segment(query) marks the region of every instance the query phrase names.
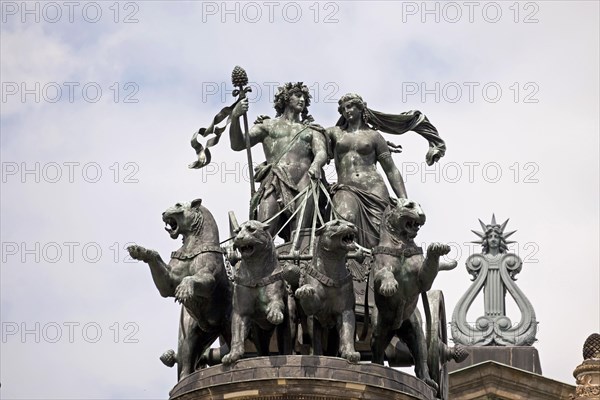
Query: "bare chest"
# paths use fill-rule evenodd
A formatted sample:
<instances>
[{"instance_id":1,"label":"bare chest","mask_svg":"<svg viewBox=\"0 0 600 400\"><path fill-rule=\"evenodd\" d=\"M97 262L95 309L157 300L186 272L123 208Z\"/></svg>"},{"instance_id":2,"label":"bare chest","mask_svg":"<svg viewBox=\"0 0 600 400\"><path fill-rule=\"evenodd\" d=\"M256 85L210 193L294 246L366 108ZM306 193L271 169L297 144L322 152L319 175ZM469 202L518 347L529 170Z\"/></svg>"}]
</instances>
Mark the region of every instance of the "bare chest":
<instances>
[{"instance_id":1,"label":"bare chest","mask_svg":"<svg viewBox=\"0 0 600 400\"><path fill-rule=\"evenodd\" d=\"M282 154L290 152L306 152L310 151L312 138L312 131L301 124L297 123L281 122L277 122L271 126L266 137L263 141L263 145L266 153L273 157L277 157Z\"/></svg>"},{"instance_id":2,"label":"bare chest","mask_svg":"<svg viewBox=\"0 0 600 400\"><path fill-rule=\"evenodd\" d=\"M368 155L374 153L375 149L372 135L368 131L350 132L346 132L340 131L336 136L335 152L339 155L344 155L353 152L363 155Z\"/></svg>"}]
</instances>

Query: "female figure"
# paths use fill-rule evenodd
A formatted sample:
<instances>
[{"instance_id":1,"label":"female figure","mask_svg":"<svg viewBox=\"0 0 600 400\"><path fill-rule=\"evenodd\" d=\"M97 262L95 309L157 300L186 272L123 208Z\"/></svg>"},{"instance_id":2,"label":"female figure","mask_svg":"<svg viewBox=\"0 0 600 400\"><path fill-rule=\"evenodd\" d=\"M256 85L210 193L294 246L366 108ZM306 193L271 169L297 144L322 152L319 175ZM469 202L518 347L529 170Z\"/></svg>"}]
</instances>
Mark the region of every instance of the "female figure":
<instances>
[{"instance_id":1,"label":"female figure","mask_svg":"<svg viewBox=\"0 0 600 400\"><path fill-rule=\"evenodd\" d=\"M386 207L392 203L386 184L376 167L379 162L394 193L399 198L406 198L407 194L402 177L391 156L390 149L391 143L387 142L377 130L393 134L401 134L412 129L429 140L430 148L426 158L430 166L445 154L445 142L439 137L435 128L419 110L398 114L385 114L369 109L361 96L354 94L346 94L338 101L341 116L335 127L326 130L332 145L338 182L332 186L333 204L336 216L355 224L359 230L357 242L364 247L371 248L377 245L379 240L379 226L382 214Z\"/></svg>"}]
</instances>

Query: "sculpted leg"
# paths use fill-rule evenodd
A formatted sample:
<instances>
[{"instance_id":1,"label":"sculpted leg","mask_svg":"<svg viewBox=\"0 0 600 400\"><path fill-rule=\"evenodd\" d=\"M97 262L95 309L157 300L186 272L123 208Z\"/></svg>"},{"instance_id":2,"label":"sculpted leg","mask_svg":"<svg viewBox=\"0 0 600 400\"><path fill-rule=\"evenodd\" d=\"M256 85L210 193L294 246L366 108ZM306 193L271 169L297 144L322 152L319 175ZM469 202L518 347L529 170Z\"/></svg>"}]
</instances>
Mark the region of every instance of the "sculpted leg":
<instances>
[{"instance_id":1,"label":"sculpted leg","mask_svg":"<svg viewBox=\"0 0 600 400\"><path fill-rule=\"evenodd\" d=\"M281 324L277 326L276 330L277 338L278 351L280 355L289 355L294 354L294 348L297 331L297 326L295 302L291 296L286 296L287 304L284 316L284 319Z\"/></svg>"},{"instance_id":2,"label":"sculpted leg","mask_svg":"<svg viewBox=\"0 0 600 400\"><path fill-rule=\"evenodd\" d=\"M150 268L153 280L162 297L173 297L175 294L175 288L176 284L170 274L170 270L167 264L162 259L158 253L154 250L147 249L141 246L136 245L132 245L127 248L130 255L133 259L142 261L148 264Z\"/></svg>"},{"instance_id":3,"label":"sculpted leg","mask_svg":"<svg viewBox=\"0 0 600 400\"><path fill-rule=\"evenodd\" d=\"M450 248L448 245L439 243L431 243L428 247L426 257L419 275L420 288L422 292L428 291L431 287L439 269L439 258L444 255L448 254L450 252Z\"/></svg>"},{"instance_id":4,"label":"sculpted leg","mask_svg":"<svg viewBox=\"0 0 600 400\"><path fill-rule=\"evenodd\" d=\"M356 214L359 210L359 206L354 196L350 193L344 190L340 190L333 195L332 201L335 212L337 213L339 218L352 223L358 226L358 219Z\"/></svg>"},{"instance_id":5,"label":"sculpted leg","mask_svg":"<svg viewBox=\"0 0 600 400\"><path fill-rule=\"evenodd\" d=\"M389 266L385 266L375 273L375 278L374 284L376 289L378 293L386 297L390 297L396 294L398 288L398 284L394 275Z\"/></svg>"},{"instance_id":6,"label":"sculpted leg","mask_svg":"<svg viewBox=\"0 0 600 400\"><path fill-rule=\"evenodd\" d=\"M341 357L346 359L351 362L356 363L360 360L360 353L356 352L354 348L355 330L355 316L353 310L344 310L339 318L338 316L337 327L340 334L340 353Z\"/></svg>"},{"instance_id":7,"label":"sculpted leg","mask_svg":"<svg viewBox=\"0 0 600 400\"><path fill-rule=\"evenodd\" d=\"M232 338L231 349L229 353L223 357L223 364L228 365L238 361L243 355L245 351L244 342L248 336L250 327L250 319L247 317L243 317L234 312L232 316Z\"/></svg>"},{"instance_id":8,"label":"sculpted leg","mask_svg":"<svg viewBox=\"0 0 600 400\"><path fill-rule=\"evenodd\" d=\"M261 200L258 211L258 220L262 222L266 221L276 214L280 211L280 207L277 201L275 193L273 193ZM268 224L270 225L268 230L272 237L275 238L275 236L280 227L281 215Z\"/></svg>"},{"instance_id":9,"label":"sculpted leg","mask_svg":"<svg viewBox=\"0 0 600 400\"><path fill-rule=\"evenodd\" d=\"M195 371L196 362L200 354L198 343L201 331L197 323L189 314L183 305L180 318L180 326L177 357L178 371L179 381Z\"/></svg>"},{"instance_id":10,"label":"sculpted leg","mask_svg":"<svg viewBox=\"0 0 600 400\"><path fill-rule=\"evenodd\" d=\"M308 325L311 338L311 350L310 355L323 355L323 330L320 323L317 321L315 315L307 317L307 325Z\"/></svg>"},{"instance_id":11,"label":"sculpted leg","mask_svg":"<svg viewBox=\"0 0 600 400\"><path fill-rule=\"evenodd\" d=\"M277 299L275 300L271 300L267 307L267 319L271 324L276 325L281 324L284 320L285 305L281 299Z\"/></svg>"},{"instance_id":12,"label":"sculpted leg","mask_svg":"<svg viewBox=\"0 0 600 400\"><path fill-rule=\"evenodd\" d=\"M377 322L374 329L371 340L372 362L378 364L383 365L384 363L385 350L388 345L393 337L394 333L390 326L380 317L380 313L377 318Z\"/></svg>"},{"instance_id":13,"label":"sculpted leg","mask_svg":"<svg viewBox=\"0 0 600 400\"><path fill-rule=\"evenodd\" d=\"M427 348L425 336L421 327L421 321L416 312L416 310L402 325L400 329L400 334L409 349L415 363L415 374L418 378L424 380L429 385L437 389L437 384L431 379L427 363Z\"/></svg>"}]
</instances>

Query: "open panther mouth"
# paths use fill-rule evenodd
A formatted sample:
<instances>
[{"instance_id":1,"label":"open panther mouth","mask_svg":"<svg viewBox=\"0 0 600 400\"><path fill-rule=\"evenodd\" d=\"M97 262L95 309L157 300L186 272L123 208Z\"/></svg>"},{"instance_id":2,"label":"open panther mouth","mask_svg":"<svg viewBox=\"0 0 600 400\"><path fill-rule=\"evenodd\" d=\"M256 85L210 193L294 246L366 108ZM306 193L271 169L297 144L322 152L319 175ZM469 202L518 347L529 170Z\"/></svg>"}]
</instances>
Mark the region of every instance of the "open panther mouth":
<instances>
[{"instance_id":1,"label":"open panther mouth","mask_svg":"<svg viewBox=\"0 0 600 400\"><path fill-rule=\"evenodd\" d=\"M165 222L165 228L164 228L169 234L172 238L176 238L180 234L178 233L179 227L177 223L177 222L174 218L170 217L166 217L162 220Z\"/></svg>"},{"instance_id":2,"label":"open panther mouth","mask_svg":"<svg viewBox=\"0 0 600 400\"><path fill-rule=\"evenodd\" d=\"M411 239L415 237L423 224L419 220L413 219L411 219L405 222L405 229L408 235Z\"/></svg>"},{"instance_id":3,"label":"open panther mouth","mask_svg":"<svg viewBox=\"0 0 600 400\"><path fill-rule=\"evenodd\" d=\"M356 246L355 240L355 236L354 232L344 234L341 238L341 242L342 246L345 250L351 250L355 248Z\"/></svg>"},{"instance_id":4,"label":"open panther mouth","mask_svg":"<svg viewBox=\"0 0 600 400\"><path fill-rule=\"evenodd\" d=\"M417 231L421 228L422 224L419 221L415 220L408 220L410 221L406 222L406 227L410 229L410 230Z\"/></svg>"},{"instance_id":5,"label":"open panther mouth","mask_svg":"<svg viewBox=\"0 0 600 400\"><path fill-rule=\"evenodd\" d=\"M348 246L353 244L355 240L355 237L353 233L351 233L344 235L342 238L342 243Z\"/></svg>"},{"instance_id":6,"label":"open panther mouth","mask_svg":"<svg viewBox=\"0 0 600 400\"><path fill-rule=\"evenodd\" d=\"M247 257L253 254L254 250L254 246L252 245L241 245L243 246L238 246L238 249L243 257Z\"/></svg>"}]
</instances>

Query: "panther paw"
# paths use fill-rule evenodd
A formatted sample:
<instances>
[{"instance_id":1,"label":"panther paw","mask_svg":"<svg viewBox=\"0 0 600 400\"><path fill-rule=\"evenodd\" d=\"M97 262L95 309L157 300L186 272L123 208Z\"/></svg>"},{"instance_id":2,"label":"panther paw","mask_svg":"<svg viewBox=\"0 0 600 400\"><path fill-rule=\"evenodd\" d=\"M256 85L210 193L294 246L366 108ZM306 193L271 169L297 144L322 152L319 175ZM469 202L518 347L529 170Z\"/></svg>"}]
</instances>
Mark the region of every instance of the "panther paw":
<instances>
[{"instance_id":1,"label":"panther paw","mask_svg":"<svg viewBox=\"0 0 600 400\"><path fill-rule=\"evenodd\" d=\"M300 299L305 298L309 298L314 296L316 292L314 287L313 287L309 285L303 285L302 287L298 288L295 292L295 296Z\"/></svg>"},{"instance_id":2,"label":"panther paw","mask_svg":"<svg viewBox=\"0 0 600 400\"><path fill-rule=\"evenodd\" d=\"M147 249L142 246L136 245L129 245L127 249L132 259L142 261L147 263L157 259L159 257L158 253L154 250Z\"/></svg>"},{"instance_id":3,"label":"panther paw","mask_svg":"<svg viewBox=\"0 0 600 400\"><path fill-rule=\"evenodd\" d=\"M188 276L182 279L181 283L179 284L175 290L175 297L177 301L181 303L185 303L193 297L194 287L194 282L193 278Z\"/></svg>"},{"instance_id":4,"label":"panther paw","mask_svg":"<svg viewBox=\"0 0 600 400\"><path fill-rule=\"evenodd\" d=\"M283 314L280 310L276 309L269 309L267 313L267 319L270 323L274 325L278 325L282 323L284 319L284 315Z\"/></svg>"},{"instance_id":5,"label":"panther paw","mask_svg":"<svg viewBox=\"0 0 600 400\"><path fill-rule=\"evenodd\" d=\"M236 353L230 352L222 358L222 363L225 365L230 365L236 362L240 359L242 355L238 353Z\"/></svg>"},{"instance_id":6,"label":"panther paw","mask_svg":"<svg viewBox=\"0 0 600 400\"><path fill-rule=\"evenodd\" d=\"M355 351L344 351L341 353L341 357L352 363L358 363L360 360L360 353Z\"/></svg>"},{"instance_id":7,"label":"panther paw","mask_svg":"<svg viewBox=\"0 0 600 400\"><path fill-rule=\"evenodd\" d=\"M387 279L383 281L382 281L381 285L379 289L379 293L386 297L390 297L397 293L398 288L398 284L396 280L394 279Z\"/></svg>"},{"instance_id":8,"label":"panther paw","mask_svg":"<svg viewBox=\"0 0 600 400\"><path fill-rule=\"evenodd\" d=\"M445 255L449 253L451 249L448 245L440 243L432 243L428 246L427 251L427 256L430 257L439 257Z\"/></svg>"}]
</instances>

